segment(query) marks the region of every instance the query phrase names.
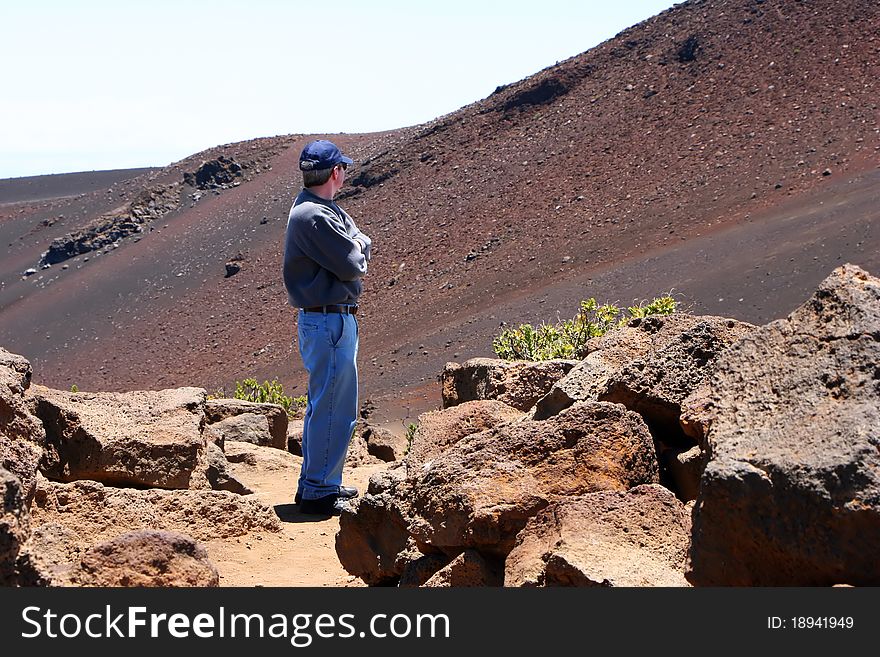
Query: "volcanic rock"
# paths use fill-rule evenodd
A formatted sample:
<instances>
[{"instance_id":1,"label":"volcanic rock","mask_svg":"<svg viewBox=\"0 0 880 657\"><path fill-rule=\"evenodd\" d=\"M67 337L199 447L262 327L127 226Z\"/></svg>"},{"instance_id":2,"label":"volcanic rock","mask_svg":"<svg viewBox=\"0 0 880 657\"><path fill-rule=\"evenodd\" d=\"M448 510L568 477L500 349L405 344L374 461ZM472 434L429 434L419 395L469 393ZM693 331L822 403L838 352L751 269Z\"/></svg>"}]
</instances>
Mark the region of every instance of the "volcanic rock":
<instances>
[{"instance_id":1,"label":"volcanic rock","mask_svg":"<svg viewBox=\"0 0 880 657\"><path fill-rule=\"evenodd\" d=\"M17 478L25 506L29 505L33 495L38 464L42 457L45 444L45 431L39 419L32 415L25 399L25 394L30 385L32 374L31 364L24 358L0 348L0 468L4 468Z\"/></svg>"},{"instance_id":2,"label":"volcanic rock","mask_svg":"<svg viewBox=\"0 0 880 657\"><path fill-rule=\"evenodd\" d=\"M407 528L408 518L404 516L401 501L406 500L406 470L402 466L373 474L365 494L344 508L340 516L340 528L335 540L336 553L343 567L350 573L359 577L370 586L396 580L412 560L403 558L413 545Z\"/></svg>"},{"instance_id":3,"label":"volcanic rock","mask_svg":"<svg viewBox=\"0 0 880 657\"><path fill-rule=\"evenodd\" d=\"M702 441L709 456L695 508L688 580L696 585L775 586L880 585L880 563L875 555L880 542L880 291L880 280L855 266L844 265L824 280L810 299L785 318L763 326L719 357L713 377L686 402L683 421Z\"/></svg>"},{"instance_id":4,"label":"volcanic rock","mask_svg":"<svg viewBox=\"0 0 880 657\"><path fill-rule=\"evenodd\" d=\"M29 516L20 482L17 477L4 468L0 466L0 586L8 586L13 585L17 582L16 561L21 547L25 542L29 534Z\"/></svg>"},{"instance_id":5,"label":"volcanic rock","mask_svg":"<svg viewBox=\"0 0 880 657\"><path fill-rule=\"evenodd\" d=\"M638 486L626 492L602 491L558 502L540 511L518 535L515 547L508 556L505 566L505 586L688 586L684 573L691 527L690 515L685 506L666 488L652 484Z\"/></svg>"},{"instance_id":6,"label":"volcanic rock","mask_svg":"<svg viewBox=\"0 0 880 657\"><path fill-rule=\"evenodd\" d=\"M564 360L551 360L535 362L513 361L484 358L473 358L462 364L452 362L447 363L441 375L442 399L443 409L468 401L495 399L521 411L528 411L560 379L576 365L578 361Z\"/></svg>"},{"instance_id":7,"label":"volcanic rock","mask_svg":"<svg viewBox=\"0 0 880 657\"><path fill-rule=\"evenodd\" d=\"M202 433L204 419L205 391L199 388L182 388L170 390L109 393L66 392L35 386L29 393L35 414L43 421L47 435L47 451L42 468L48 477L61 481L88 479L110 484L135 485L163 488L187 488L205 450L206 440Z\"/></svg>"},{"instance_id":8,"label":"volcanic rock","mask_svg":"<svg viewBox=\"0 0 880 657\"><path fill-rule=\"evenodd\" d=\"M298 456L302 456L302 442L304 426L304 420L291 420L288 426L286 439L287 443L287 451Z\"/></svg>"},{"instance_id":9,"label":"volcanic rock","mask_svg":"<svg viewBox=\"0 0 880 657\"><path fill-rule=\"evenodd\" d=\"M283 450L287 449L288 415L282 406L276 404L260 403L236 399L223 398L207 400L205 406L205 414L207 423L217 423L227 419L245 414L261 414L267 419L271 436L271 446ZM231 437L230 440L237 440Z\"/></svg>"},{"instance_id":10,"label":"volcanic rock","mask_svg":"<svg viewBox=\"0 0 880 657\"><path fill-rule=\"evenodd\" d=\"M536 405L534 419L548 418L576 401L608 401L620 403L641 414L651 427L659 427L664 435L679 433L680 404L703 380L715 360L725 348L753 329L752 325L721 317L675 314L633 319L627 325L588 342L586 358L554 386Z\"/></svg>"},{"instance_id":11,"label":"volcanic rock","mask_svg":"<svg viewBox=\"0 0 880 657\"><path fill-rule=\"evenodd\" d=\"M501 586L503 582L503 571L496 565L489 562L477 551L469 549L464 551L432 576L422 585L426 588L447 588Z\"/></svg>"},{"instance_id":12,"label":"volcanic rock","mask_svg":"<svg viewBox=\"0 0 880 657\"><path fill-rule=\"evenodd\" d=\"M274 438L271 434L268 420L265 415L248 412L230 417L210 425L211 429L222 437L223 445L228 441L248 442L252 444L275 447Z\"/></svg>"},{"instance_id":13,"label":"volcanic rock","mask_svg":"<svg viewBox=\"0 0 880 657\"><path fill-rule=\"evenodd\" d=\"M424 554L414 560L409 562L404 568L400 576L398 583L398 587L403 588L413 588L422 586L426 582L435 574L451 562L450 558L440 553L434 553L430 554Z\"/></svg>"},{"instance_id":14,"label":"volcanic rock","mask_svg":"<svg viewBox=\"0 0 880 657\"><path fill-rule=\"evenodd\" d=\"M164 185L143 189L127 207L118 208L89 222L85 227L53 240L47 251L43 253L39 263L41 267L59 263L71 258L112 245L117 245L122 239L144 231L144 227L153 221L178 208L180 204L180 192L179 185Z\"/></svg>"},{"instance_id":15,"label":"volcanic rock","mask_svg":"<svg viewBox=\"0 0 880 657\"><path fill-rule=\"evenodd\" d=\"M363 435L366 441L369 454L385 462L392 462L401 460L406 454L409 447L407 437L398 435L387 429L376 426L369 425Z\"/></svg>"},{"instance_id":16,"label":"volcanic rock","mask_svg":"<svg viewBox=\"0 0 880 657\"><path fill-rule=\"evenodd\" d=\"M139 530L126 533L92 547L83 555L79 566L71 576L72 581L82 586L125 587L212 587L219 585L219 575L217 569L210 561L205 548L186 535L178 532L147 530Z\"/></svg>"},{"instance_id":17,"label":"volcanic rock","mask_svg":"<svg viewBox=\"0 0 880 657\"><path fill-rule=\"evenodd\" d=\"M418 423L406 460L407 466L411 471L443 453L466 436L517 420L524 414L502 402L494 400L482 400L465 402L440 411L429 411L419 416Z\"/></svg>"},{"instance_id":18,"label":"volcanic rock","mask_svg":"<svg viewBox=\"0 0 880 657\"><path fill-rule=\"evenodd\" d=\"M207 480L210 486L214 490L225 490L236 494L245 495L253 493L251 489L238 480L229 470L229 463L222 449L214 443L208 443L206 450L207 462L204 469Z\"/></svg>"},{"instance_id":19,"label":"volcanic rock","mask_svg":"<svg viewBox=\"0 0 880 657\"><path fill-rule=\"evenodd\" d=\"M225 188L237 180L242 174L242 166L233 158L222 155L215 159L203 162L195 172L184 172L184 182L188 185L204 190L208 189Z\"/></svg>"},{"instance_id":20,"label":"volcanic rock","mask_svg":"<svg viewBox=\"0 0 880 657\"><path fill-rule=\"evenodd\" d=\"M450 448L412 473L408 530L418 542L455 554L471 546L485 555L503 557L511 550L516 535L538 511L561 498L601 490L626 490L640 484L658 482L658 468L652 438L641 417L617 404L598 402L577 403L548 420L504 425L463 438Z\"/></svg>"},{"instance_id":21,"label":"volcanic rock","mask_svg":"<svg viewBox=\"0 0 880 657\"><path fill-rule=\"evenodd\" d=\"M39 475L36 494L31 509L31 536L22 549L19 560L26 583L46 585L66 585L75 571L81 557L97 543L117 538L120 534L138 530L159 530L183 533L199 541L237 537L253 531L281 532L281 525L274 511L256 500L224 491L115 488L93 481L83 480L70 483L50 482Z\"/></svg>"},{"instance_id":22,"label":"volcanic rock","mask_svg":"<svg viewBox=\"0 0 880 657\"><path fill-rule=\"evenodd\" d=\"M464 437L520 418L522 413L498 401L484 400L463 403L451 408L422 414L409 451L399 466L373 475L366 493L351 503L341 514L339 532L336 538L336 552L345 569L371 585L394 581L408 571L407 586L419 586L437 571L427 572L410 564L424 555L414 552L415 540L407 529L410 522L409 503L412 493L412 480L408 479L408 473L415 477L425 463L439 456ZM422 544L423 552L438 552L436 548ZM450 561L446 557L438 568Z\"/></svg>"}]
</instances>

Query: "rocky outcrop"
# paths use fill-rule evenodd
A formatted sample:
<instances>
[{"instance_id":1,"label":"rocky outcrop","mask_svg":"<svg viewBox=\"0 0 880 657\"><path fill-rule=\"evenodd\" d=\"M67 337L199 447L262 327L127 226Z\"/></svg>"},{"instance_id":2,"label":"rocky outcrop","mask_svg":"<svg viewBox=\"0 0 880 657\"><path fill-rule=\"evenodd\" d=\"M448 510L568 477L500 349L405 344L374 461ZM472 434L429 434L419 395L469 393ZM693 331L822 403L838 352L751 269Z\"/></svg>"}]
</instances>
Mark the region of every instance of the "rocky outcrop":
<instances>
[{"instance_id":1,"label":"rocky outcrop","mask_svg":"<svg viewBox=\"0 0 880 657\"><path fill-rule=\"evenodd\" d=\"M18 579L16 563L20 549L27 539L29 534L29 516L22 491L19 479L7 470L0 466L0 586L7 586L16 584Z\"/></svg>"},{"instance_id":2,"label":"rocky outcrop","mask_svg":"<svg viewBox=\"0 0 880 657\"><path fill-rule=\"evenodd\" d=\"M184 182L188 185L203 190L221 188L226 188L235 184L242 175L242 166L234 158L222 155L217 158L202 162L195 172L184 172Z\"/></svg>"},{"instance_id":3,"label":"rocky outcrop","mask_svg":"<svg viewBox=\"0 0 880 657\"><path fill-rule=\"evenodd\" d=\"M288 416L283 407L276 404L260 403L236 399L221 398L207 400L205 406L205 413L206 421L211 425L246 414L258 414L264 416L268 424L268 430L271 437L270 446L287 451ZM255 444L263 444L252 440L246 440ZM230 440L241 440L241 438L230 438Z\"/></svg>"},{"instance_id":4,"label":"rocky outcrop","mask_svg":"<svg viewBox=\"0 0 880 657\"><path fill-rule=\"evenodd\" d=\"M832 272L810 299L786 318L763 326L722 355L709 382L686 401L683 420L690 433L700 439L708 456L693 516L693 532L688 580L697 585L775 586L880 585L880 563L875 554L880 541L880 343L880 280L849 264Z\"/></svg>"},{"instance_id":5,"label":"rocky outcrop","mask_svg":"<svg viewBox=\"0 0 880 657\"><path fill-rule=\"evenodd\" d=\"M589 402L577 404L546 421L514 423L468 436L411 474L410 521L407 529L419 543L429 545L448 553L457 553L469 546L485 555L503 557L512 549L515 537L530 518L547 505L561 498L601 490L626 490L640 484L658 482L658 469L652 439L641 417L616 404Z\"/></svg>"},{"instance_id":6,"label":"rocky outcrop","mask_svg":"<svg viewBox=\"0 0 880 657\"><path fill-rule=\"evenodd\" d=\"M412 546L412 540L407 529L408 521L401 503L406 497L403 491L407 488L405 468L399 466L376 474L371 477L367 491L350 506L342 511L340 518L340 529L335 538L335 547L338 558L347 571L359 577L369 585L383 584L399 577L410 560L405 557Z\"/></svg>"},{"instance_id":7,"label":"rocky outcrop","mask_svg":"<svg viewBox=\"0 0 880 657\"><path fill-rule=\"evenodd\" d=\"M522 411L527 411L576 365L578 361L568 360L551 360L535 362L516 361L482 358L474 358L462 364L451 362L447 363L441 375L442 401L443 408L448 408L468 401L494 399Z\"/></svg>"},{"instance_id":8,"label":"rocky outcrop","mask_svg":"<svg viewBox=\"0 0 880 657\"><path fill-rule=\"evenodd\" d=\"M180 204L180 184L172 184L143 190L132 203L97 218L83 228L53 240L47 251L42 254L39 265L41 267L60 263L76 256L105 248L118 246L121 240L136 234L143 233L146 226L151 222L178 208Z\"/></svg>"},{"instance_id":9,"label":"rocky outcrop","mask_svg":"<svg viewBox=\"0 0 880 657\"><path fill-rule=\"evenodd\" d=\"M219 585L219 575L215 566L210 562L205 548L186 535L177 532L140 530L123 534L113 539L98 544L86 551L76 569L71 575L71 581L78 585L92 587L210 587Z\"/></svg>"},{"instance_id":10,"label":"rocky outcrop","mask_svg":"<svg viewBox=\"0 0 880 657\"><path fill-rule=\"evenodd\" d=\"M407 572L409 582L434 575L412 565L423 554L446 554L445 563L472 548L491 563L501 561L512 548L517 532L541 509L562 498L598 490L626 490L638 484L657 482L658 470L651 437L640 417L619 405L603 403L580 403L545 422L516 422L523 414L498 401L475 401L421 416L410 452L399 467L374 475L365 494L342 512L335 548L343 566L369 584L387 583ZM420 554L411 553L414 544Z\"/></svg>"},{"instance_id":11,"label":"rocky outcrop","mask_svg":"<svg viewBox=\"0 0 880 657\"><path fill-rule=\"evenodd\" d=\"M32 371L30 363L24 358L0 348L0 467L5 469L17 478L25 506L28 506L33 495L37 470L45 445L45 431L39 419L33 416L25 399L25 395L31 383Z\"/></svg>"},{"instance_id":12,"label":"rocky outcrop","mask_svg":"<svg viewBox=\"0 0 880 657\"><path fill-rule=\"evenodd\" d=\"M42 467L48 477L61 481L89 479L110 484L143 486L172 489L189 487L204 453L206 442L202 429L204 421L205 391L198 388L120 393L72 393L36 386L28 392L34 412L42 421L47 433L47 446Z\"/></svg>"},{"instance_id":13,"label":"rocky outcrop","mask_svg":"<svg viewBox=\"0 0 880 657\"><path fill-rule=\"evenodd\" d=\"M71 483L56 483L40 477L31 510L33 532L18 557L24 583L40 585L65 585L70 583L83 556L96 544L113 539L126 532L148 530L179 532L200 541L242 536L254 531L281 532L281 525L274 511L256 500L224 491L115 488L93 481L78 481Z\"/></svg>"},{"instance_id":14,"label":"rocky outcrop","mask_svg":"<svg viewBox=\"0 0 880 657\"><path fill-rule=\"evenodd\" d=\"M539 512L518 535L516 544L506 560L504 586L689 586L684 576L691 525L689 510L667 489L658 485L642 485L625 492L603 491L558 502Z\"/></svg>"},{"instance_id":15,"label":"rocky outcrop","mask_svg":"<svg viewBox=\"0 0 880 657\"><path fill-rule=\"evenodd\" d=\"M628 325L590 341L586 358L553 387L547 395L538 402L534 411L534 419L548 418L577 401L607 401L621 403L642 415L648 424L657 428L655 432L670 435L680 433L678 426L681 402L703 381L715 361L726 348L754 329L752 325L721 317L674 314L667 316L652 316L630 320Z\"/></svg>"},{"instance_id":16,"label":"rocky outcrop","mask_svg":"<svg viewBox=\"0 0 880 657\"><path fill-rule=\"evenodd\" d=\"M413 470L444 452L465 437L498 426L512 422L522 417L522 413L502 402L493 400L467 402L439 411L430 411L419 416L418 423L406 460L408 469Z\"/></svg>"}]
</instances>

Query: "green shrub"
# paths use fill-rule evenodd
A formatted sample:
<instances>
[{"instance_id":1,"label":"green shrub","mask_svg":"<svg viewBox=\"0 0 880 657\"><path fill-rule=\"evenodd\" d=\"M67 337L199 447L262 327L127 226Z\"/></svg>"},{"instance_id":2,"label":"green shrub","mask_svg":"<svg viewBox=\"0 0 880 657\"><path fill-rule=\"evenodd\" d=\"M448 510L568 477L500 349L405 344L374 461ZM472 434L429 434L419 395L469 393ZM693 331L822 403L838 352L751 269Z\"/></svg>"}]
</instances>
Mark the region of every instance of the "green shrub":
<instances>
[{"instance_id":1,"label":"green shrub","mask_svg":"<svg viewBox=\"0 0 880 657\"><path fill-rule=\"evenodd\" d=\"M407 445L404 453L408 454L411 448L418 425L414 423L410 423L406 429L406 435Z\"/></svg>"},{"instance_id":2,"label":"green shrub","mask_svg":"<svg viewBox=\"0 0 880 657\"><path fill-rule=\"evenodd\" d=\"M79 390L77 384L72 384L70 391L71 393L75 393L79 392Z\"/></svg>"},{"instance_id":3,"label":"green shrub","mask_svg":"<svg viewBox=\"0 0 880 657\"><path fill-rule=\"evenodd\" d=\"M236 388L233 398L260 403L270 403L282 406L289 416L294 414L298 409L304 407L307 402L306 395L294 398L285 395L281 384L276 380L264 382L260 385L255 378L248 378L236 383Z\"/></svg>"},{"instance_id":4,"label":"green shrub","mask_svg":"<svg viewBox=\"0 0 880 657\"><path fill-rule=\"evenodd\" d=\"M559 358L566 359L579 359L586 356L586 344L592 338L599 337L633 319L654 315L668 315L675 311L677 303L671 295L665 295L648 302L628 307L625 311L612 304L599 305L593 297L581 302L579 312L574 318L554 325L543 323L536 327L525 323L518 327L506 329L493 340L493 349L498 357L507 360L524 360L535 361Z\"/></svg>"}]
</instances>

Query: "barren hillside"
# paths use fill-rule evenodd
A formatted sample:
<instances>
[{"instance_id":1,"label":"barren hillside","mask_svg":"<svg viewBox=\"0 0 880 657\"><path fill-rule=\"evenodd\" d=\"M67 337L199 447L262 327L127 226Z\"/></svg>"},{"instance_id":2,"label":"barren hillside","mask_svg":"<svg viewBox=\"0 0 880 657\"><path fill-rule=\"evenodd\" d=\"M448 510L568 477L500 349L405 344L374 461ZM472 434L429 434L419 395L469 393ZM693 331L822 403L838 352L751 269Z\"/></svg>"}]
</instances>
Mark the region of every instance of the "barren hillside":
<instances>
[{"instance_id":1,"label":"barren hillside","mask_svg":"<svg viewBox=\"0 0 880 657\"><path fill-rule=\"evenodd\" d=\"M625 303L672 289L691 310L759 322L786 315L834 266L849 261L873 272L880 269L880 189L877 79L880 75L880 7L868 0L691 0L638 25L595 48L425 125L382 134L331 136L357 163L341 203L374 241L374 255L362 302L361 363L365 399L374 400L377 416L395 422L438 404L435 377L446 361L491 354L491 340L502 322L540 321L574 313L578 300L590 296ZM277 378L294 394L303 394L306 382L292 342L295 326L280 278L282 238L289 204L300 186L295 163L301 146L314 136L288 135L217 147L161 170L62 198L24 195L7 184L0 199L0 345L31 360L40 383L63 389L120 390L195 385L213 389L246 377ZM122 216L134 227L117 239L24 277L54 242ZM242 167L230 180L200 189L196 174L201 164L222 157ZM239 257L240 272L226 278L225 262Z\"/></svg>"}]
</instances>

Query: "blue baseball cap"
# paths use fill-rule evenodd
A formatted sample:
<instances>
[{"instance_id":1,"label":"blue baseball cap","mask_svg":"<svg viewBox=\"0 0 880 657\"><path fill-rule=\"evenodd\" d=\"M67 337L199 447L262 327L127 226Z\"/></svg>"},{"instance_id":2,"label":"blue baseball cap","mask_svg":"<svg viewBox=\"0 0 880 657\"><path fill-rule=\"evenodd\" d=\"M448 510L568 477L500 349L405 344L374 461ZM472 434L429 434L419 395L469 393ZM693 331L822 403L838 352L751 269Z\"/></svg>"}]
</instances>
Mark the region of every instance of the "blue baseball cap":
<instances>
[{"instance_id":1,"label":"blue baseball cap","mask_svg":"<svg viewBox=\"0 0 880 657\"><path fill-rule=\"evenodd\" d=\"M299 169L305 171L329 169L338 164L343 163L347 165L353 164L353 160L343 155L337 146L332 142L325 140L317 140L311 142L305 146L300 155Z\"/></svg>"}]
</instances>

